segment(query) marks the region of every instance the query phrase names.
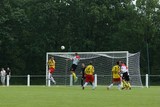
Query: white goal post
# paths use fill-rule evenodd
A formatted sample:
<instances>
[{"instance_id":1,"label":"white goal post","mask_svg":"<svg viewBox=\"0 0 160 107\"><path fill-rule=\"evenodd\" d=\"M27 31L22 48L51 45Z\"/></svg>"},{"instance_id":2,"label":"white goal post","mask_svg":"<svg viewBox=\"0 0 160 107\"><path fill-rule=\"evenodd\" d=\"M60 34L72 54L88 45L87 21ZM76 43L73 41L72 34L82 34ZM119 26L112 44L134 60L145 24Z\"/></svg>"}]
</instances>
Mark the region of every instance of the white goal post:
<instances>
[{"instance_id":1,"label":"white goal post","mask_svg":"<svg viewBox=\"0 0 160 107\"><path fill-rule=\"evenodd\" d=\"M78 75L79 79L77 83L74 83L74 85L80 85L80 81L81 75L80 73L81 69L81 63L85 63L87 65L91 60L93 63L94 68L95 66L95 73L97 76L97 85L107 85L111 83L112 79L111 72L112 66L114 66L116 62L116 61L120 60L125 62L127 65L129 69L129 73L130 75L131 81L130 81L132 86L142 86L142 84L140 72L140 52L136 53L130 53L127 51L111 51L109 52L77 52L81 58L80 57L80 61L76 70L76 74ZM53 76L55 79L58 85L69 85L71 84L70 77L70 72L69 70L72 63L72 61L65 60L74 56L75 52L47 52L46 55L46 62L48 62L49 57L54 56L56 63L56 68L54 73ZM48 66L46 63L46 85L50 84L48 80Z\"/></svg>"}]
</instances>

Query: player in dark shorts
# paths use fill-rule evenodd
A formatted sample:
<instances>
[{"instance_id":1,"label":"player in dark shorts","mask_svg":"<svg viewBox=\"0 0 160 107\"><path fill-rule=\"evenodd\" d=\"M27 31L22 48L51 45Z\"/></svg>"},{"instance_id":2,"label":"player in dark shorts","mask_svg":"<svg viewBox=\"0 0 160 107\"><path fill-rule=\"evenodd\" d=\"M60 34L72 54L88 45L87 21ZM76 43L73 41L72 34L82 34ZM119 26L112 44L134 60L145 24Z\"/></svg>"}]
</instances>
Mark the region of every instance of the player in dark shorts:
<instances>
[{"instance_id":1,"label":"player in dark shorts","mask_svg":"<svg viewBox=\"0 0 160 107\"><path fill-rule=\"evenodd\" d=\"M121 67L122 77L122 81L123 85L122 89L131 89L131 86L129 81L130 81L129 75L128 68L124 62L121 62Z\"/></svg>"},{"instance_id":2,"label":"player in dark shorts","mask_svg":"<svg viewBox=\"0 0 160 107\"><path fill-rule=\"evenodd\" d=\"M70 69L70 71L74 71L74 73L77 67L77 65L73 64L72 65Z\"/></svg>"},{"instance_id":3,"label":"player in dark shorts","mask_svg":"<svg viewBox=\"0 0 160 107\"><path fill-rule=\"evenodd\" d=\"M76 81L77 83L78 78L75 71L77 67L80 60L80 55L79 57L78 53L75 53L75 56L72 58L71 58L67 60L72 60L72 65L70 69L72 75L75 83Z\"/></svg>"},{"instance_id":4,"label":"player in dark shorts","mask_svg":"<svg viewBox=\"0 0 160 107\"><path fill-rule=\"evenodd\" d=\"M82 75L81 80L81 86L83 86L85 78L85 72L84 74L86 66L85 65L83 62L82 64L81 67L82 65L81 72Z\"/></svg>"},{"instance_id":5,"label":"player in dark shorts","mask_svg":"<svg viewBox=\"0 0 160 107\"><path fill-rule=\"evenodd\" d=\"M124 79L126 81L130 81L128 72L124 72L126 73L123 73L122 79Z\"/></svg>"}]
</instances>

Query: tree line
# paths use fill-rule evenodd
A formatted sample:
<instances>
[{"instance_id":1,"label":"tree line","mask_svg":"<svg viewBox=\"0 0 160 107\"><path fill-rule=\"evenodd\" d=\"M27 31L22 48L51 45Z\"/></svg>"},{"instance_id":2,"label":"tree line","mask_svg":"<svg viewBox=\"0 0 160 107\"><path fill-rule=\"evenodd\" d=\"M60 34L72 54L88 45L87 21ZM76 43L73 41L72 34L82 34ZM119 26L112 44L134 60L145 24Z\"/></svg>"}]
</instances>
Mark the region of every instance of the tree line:
<instances>
[{"instance_id":1,"label":"tree line","mask_svg":"<svg viewBox=\"0 0 160 107\"><path fill-rule=\"evenodd\" d=\"M60 46L65 44L66 50L64 51L83 51L81 52L90 51L92 52L97 51L128 51L132 53L141 51L141 73L143 74L147 73L148 69L147 60L147 47L149 51L150 66L151 74L159 74L159 62L160 56L158 50L160 47L160 7L159 0L137 0L135 5L131 0L1 0L0 3L0 67L5 67L9 66L12 70L14 75L23 74L45 74L45 70L46 58L45 56L47 51L59 52L61 51Z\"/></svg>"}]
</instances>

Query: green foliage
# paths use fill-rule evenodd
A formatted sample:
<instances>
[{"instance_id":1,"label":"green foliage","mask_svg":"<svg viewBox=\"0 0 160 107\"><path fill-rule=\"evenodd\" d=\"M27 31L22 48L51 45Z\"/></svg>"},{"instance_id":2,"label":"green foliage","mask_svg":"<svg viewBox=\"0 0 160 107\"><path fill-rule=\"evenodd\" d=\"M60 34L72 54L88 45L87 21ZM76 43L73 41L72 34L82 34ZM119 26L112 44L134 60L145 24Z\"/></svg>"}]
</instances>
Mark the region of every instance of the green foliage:
<instances>
[{"instance_id":1,"label":"green foliage","mask_svg":"<svg viewBox=\"0 0 160 107\"><path fill-rule=\"evenodd\" d=\"M151 53L150 57L151 61L151 67L153 75L158 73L157 69L159 56L160 56L157 50L159 48L160 21L160 6L157 0L137 0L136 6L131 2L132 0L65 0L1 0L0 3L0 66L3 67L9 66L13 69L13 74L45 74L45 53L48 51L61 51L60 48L61 45L65 45L66 49L65 51L114 51L127 50L131 52L136 52L141 51L141 71L145 74L147 69L146 52L146 42L148 42Z\"/></svg>"}]
</instances>

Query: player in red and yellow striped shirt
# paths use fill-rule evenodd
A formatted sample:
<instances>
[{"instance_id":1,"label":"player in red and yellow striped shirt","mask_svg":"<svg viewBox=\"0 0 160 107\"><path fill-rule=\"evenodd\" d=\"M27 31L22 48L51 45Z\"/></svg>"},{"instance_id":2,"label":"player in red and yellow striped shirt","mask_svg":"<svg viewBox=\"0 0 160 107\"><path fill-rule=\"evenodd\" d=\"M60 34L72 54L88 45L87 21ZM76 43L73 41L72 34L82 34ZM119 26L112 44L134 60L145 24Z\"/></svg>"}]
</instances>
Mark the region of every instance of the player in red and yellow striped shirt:
<instances>
[{"instance_id":1,"label":"player in red and yellow striped shirt","mask_svg":"<svg viewBox=\"0 0 160 107\"><path fill-rule=\"evenodd\" d=\"M51 79L51 80L55 85L56 83L56 82L53 77L52 74L54 73L55 69L55 63L56 63L53 56L49 59L48 63L49 69L49 79Z\"/></svg>"}]
</instances>

